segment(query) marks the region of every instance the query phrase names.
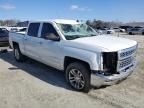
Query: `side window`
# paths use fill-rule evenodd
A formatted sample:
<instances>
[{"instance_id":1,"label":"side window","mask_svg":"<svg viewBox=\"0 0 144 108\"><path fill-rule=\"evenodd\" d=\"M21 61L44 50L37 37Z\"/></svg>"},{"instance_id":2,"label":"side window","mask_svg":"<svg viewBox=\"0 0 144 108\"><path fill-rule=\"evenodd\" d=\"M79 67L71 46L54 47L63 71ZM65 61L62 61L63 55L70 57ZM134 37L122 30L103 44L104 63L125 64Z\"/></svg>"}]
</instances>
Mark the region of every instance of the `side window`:
<instances>
[{"instance_id":1,"label":"side window","mask_svg":"<svg viewBox=\"0 0 144 108\"><path fill-rule=\"evenodd\" d=\"M32 23L29 25L28 32L29 37L30 36L37 37L38 35L38 34L40 23Z\"/></svg>"},{"instance_id":2,"label":"side window","mask_svg":"<svg viewBox=\"0 0 144 108\"><path fill-rule=\"evenodd\" d=\"M59 36L57 32L53 26L52 24L48 23L43 23L43 24L41 35L42 39L43 38L47 35L51 33L56 34L54 35Z\"/></svg>"}]
</instances>

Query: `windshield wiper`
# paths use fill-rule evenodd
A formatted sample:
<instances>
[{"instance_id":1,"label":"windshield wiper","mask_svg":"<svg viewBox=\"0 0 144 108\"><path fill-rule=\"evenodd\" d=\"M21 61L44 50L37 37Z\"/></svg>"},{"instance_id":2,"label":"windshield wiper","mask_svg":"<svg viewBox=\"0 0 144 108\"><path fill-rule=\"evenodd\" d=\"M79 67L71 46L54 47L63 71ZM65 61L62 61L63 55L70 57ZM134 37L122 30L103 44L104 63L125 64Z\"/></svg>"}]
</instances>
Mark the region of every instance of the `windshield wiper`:
<instances>
[{"instance_id":1,"label":"windshield wiper","mask_svg":"<svg viewBox=\"0 0 144 108\"><path fill-rule=\"evenodd\" d=\"M77 35L73 35L71 36L67 36L65 37L69 40L78 39L76 38L81 38L81 36Z\"/></svg>"},{"instance_id":2,"label":"windshield wiper","mask_svg":"<svg viewBox=\"0 0 144 108\"><path fill-rule=\"evenodd\" d=\"M65 37L69 40L73 40L74 39L87 37L95 36L97 36L93 34L91 35L75 35L67 36Z\"/></svg>"},{"instance_id":3,"label":"windshield wiper","mask_svg":"<svg viewBox=\"0 0 144 108\"><path fill-rule=\"evenodd\" d=\"M97 36L95 34L91 34L90 36Z\"/></svg>"}]
</instances>

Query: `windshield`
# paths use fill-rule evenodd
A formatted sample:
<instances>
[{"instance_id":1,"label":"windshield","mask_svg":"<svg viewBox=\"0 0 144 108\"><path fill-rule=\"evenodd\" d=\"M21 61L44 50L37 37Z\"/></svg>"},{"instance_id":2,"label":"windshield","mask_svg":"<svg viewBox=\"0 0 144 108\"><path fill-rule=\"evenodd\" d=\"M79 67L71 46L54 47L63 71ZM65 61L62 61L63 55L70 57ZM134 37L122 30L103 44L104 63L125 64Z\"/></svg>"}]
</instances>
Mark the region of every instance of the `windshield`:
<instances>
[{"instance_id":1,"label":"windshield","mask_svg":"<svg viewBox=\"0 0 144 108\"><path fill-rule=\"evenodd\" d=\"M85 24L57 24L59 28L67 40L72 40L78 38L87 37L96 36L97 35L96 31L87 25Z\"/></svg>"}]
</instances>

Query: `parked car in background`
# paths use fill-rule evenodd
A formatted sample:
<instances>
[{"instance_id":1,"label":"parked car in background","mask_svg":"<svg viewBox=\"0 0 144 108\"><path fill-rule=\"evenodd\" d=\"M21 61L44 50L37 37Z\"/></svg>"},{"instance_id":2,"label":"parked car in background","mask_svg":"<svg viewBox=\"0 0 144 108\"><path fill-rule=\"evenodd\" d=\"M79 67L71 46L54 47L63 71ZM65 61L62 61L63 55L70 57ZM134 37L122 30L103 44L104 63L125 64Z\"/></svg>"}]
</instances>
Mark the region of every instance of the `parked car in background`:
<instances>
[{"instance_id":1,"label":"parked car in background","mask_svg":"<svg viewBox=\"0 0 144 108\"><path fill-rule=\"evenodd\" d=\"M18 30L17 28L11 28L10 31L15 32L19 31Z\"/></svg>"},{"instance_id":2,"label":"parked car in background","mask_svg":"<svg viewBox=\"0 0 144 108\"><path fill-rule=\"evenodd\" d=\"M24 28L20 29L17 33L25 34L27 29L25 26Z\"/></svg>"},{"instance_id":3,"label":"parked car in background","mask_svg":"<svg viewBox=\"0 0 144 108\"><path fill-rule=\"evenodd\" d=\"M8 39L10 37L8 36L9 34L8 30L4 28L0 28L0 46L5 46L9 45Z\"/></svg>"},{"instance_id":4,"label":"parked car in background","mask_svg":"<svg viewBox=\"0 0 144 108\"><path fill-rule=\"evenodd\" d=\"M144 35L144 28L133 28L129 30L128 33L129 35L133 35L138 34Z\"/></svg>"},{"instance_id":5,"label":"parked car in background","mask_svg":"<svg viewBox=\"0 0 144 108\"><path fill-rule=\"evenodd\" d=\"M100 35L104 34L103 33L103 31L99 29L95 29L96 32Z\"/></svg>"},{"instance_id":6,"label":"parked car in background","mask_svg":"<svg viewBox=\"0 0 144 108\"><path fill-rule=\"evenodd\" d=\"M14 32L25 31L27 27L8 27L9 29L9 31Z\"/></svg>"},{"instance_id":7,"label":"parked car in background","mask_svg":"<svg viewBox=\"0 0 144 108\"><path fill-rule=\"evenodd\" d=\"M107 34L107 32L108 28L99 28L101 29L97 29L103 33L101 34Z\"/></svg>"},{"instance_id":8,"label":"parked car in background","mask_svg":"<svg viewBox=\"0 0 144 108\"><path fill-rule=\"evenodd\" d=\"M95 30L100 34L114 34L116 32L112 29L106 28L103 28Z\"/></svg>"},{"instance_id":9,"label":"parked car in background","mask_svg":"<svg viewBox=\"0 0 144 108\"><path fill-rule=\"evenodd\" d=\"M26 26L25 28L20 29L19 32L23 32L27 30Z\"/></svg>"},{"instance_id":10,"label":"parked car in background","mask_svg":"<svg viewBox=\"0 0 144 108\"><path fill-rule=\"evenodd\" d=\"M140 29L144 28L144 27L140 26L136 26L133 28L137 28Z\"/></svg>"},{"instance_id":11,"label":"parked car in background","mask_svg":"<svg viewBox=\"0 0 144 108\"><path fill-rule=\"evenodd\" d=\"M144 29L140 30L143 32L141 32L143 36L144 34Z\"/></svg>"},{"instance_id":12,"label":"parked car in background","mask_svg":"<svg viewBox=\"0 0 144 108\"><path fill-rule=\"evenodd\" d=\"M138 34L143 35L144 35L144 28L141 28L138 33Z\"/></svg>"},{"instance_id":13,"label":"parked car in background","mask_svg":"<svg viewBox=\"0 0 144 108\"><path fill-rule=\"evenodd\" d=\"M108 29L110 30L107 30L107 34L114 34L115 32L116 31L112 29Z\"/></svg>"},{"instance_id":14,"label":"parked car in background","mask_svg":"<svg viewBox=\"0 0 144 108\"><path fill-rule=\"evenodd\" d=\"M119 28L114 28L112 29L116 32L125 32L125 29Z\"/></svg>"},{"instance_id":15,"label":"parked car in background","mask_svg":"<svg viewBox=\"0 0 144 108\"><path fill-rule=\"evenodd\" d=\"M132 26L121 26L118 28L125 29L123 30L127 31L133 28Z\"/></svg>"}]
</instances>

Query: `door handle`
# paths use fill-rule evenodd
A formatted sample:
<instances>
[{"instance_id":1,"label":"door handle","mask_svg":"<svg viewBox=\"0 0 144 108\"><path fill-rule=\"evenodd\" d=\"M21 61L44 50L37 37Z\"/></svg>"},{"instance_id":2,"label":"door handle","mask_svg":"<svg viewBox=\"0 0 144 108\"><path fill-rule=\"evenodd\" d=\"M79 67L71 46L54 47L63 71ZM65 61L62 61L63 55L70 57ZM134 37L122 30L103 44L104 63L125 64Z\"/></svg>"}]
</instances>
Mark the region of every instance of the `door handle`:
<instances>
[{"instance_id":1,"label":"door handle","mask_svg":"<svg viewBox=\"0 0 144 108\"><path fill-rule=\"evenodd\" d=\"M24 40L27 41L29 39L25 38Z\"/></svg>"}]
</instances>

